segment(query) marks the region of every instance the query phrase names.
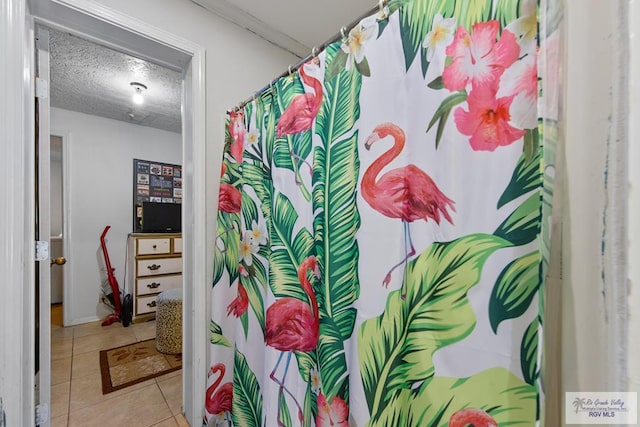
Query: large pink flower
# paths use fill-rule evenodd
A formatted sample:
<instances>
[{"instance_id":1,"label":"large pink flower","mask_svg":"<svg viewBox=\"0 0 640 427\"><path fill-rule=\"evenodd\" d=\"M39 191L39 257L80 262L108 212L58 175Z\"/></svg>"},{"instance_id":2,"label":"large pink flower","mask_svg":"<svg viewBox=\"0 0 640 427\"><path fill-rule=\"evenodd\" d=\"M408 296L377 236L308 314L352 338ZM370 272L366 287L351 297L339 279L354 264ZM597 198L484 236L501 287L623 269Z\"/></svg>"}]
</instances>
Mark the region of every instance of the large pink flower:
<instances>
[{"instance_id":1,"label":"large pink flower","mask_svg":"<svg viewBox=\"0 0 640 427\"><path fill-rule=\"evenodd\" d=\"M454 113L454 117L457 128L462 134L471 136L469 141L473 150L480 151L493 151L499 146L506 146L521 138L524 134L523 130L512 127L509 123L510 119L510 108L514 95L496 98L496 91L483 85L472 90L467 99L469 109L468 113L460 106Z\"/></svg>"},{"instance_id":2,"label":"large pink flower","mask_svg":"<svg viewBox=\"0 0 640 427\"><path fill-rule=\"evenodd\" d=\"M242 162L242 155L244 147L244 140L247 132L244 123L243 111L231 112L230 114L229 133L232 140L230 150L232 155L237 162Z\"/></svg>"},{"instance_id":3,"label":"large pink flower","mask_svg":"<svg viewBox=\"0 0 640 427\"><path fill-rule=\"evenodd\" d=\"M537 127L538 76L537 63L537 53L536 52L525 55L522 59L517 61L505 71L500 80L499 89L497 93L498 97L514 95L514 98L510 108L511 124L522 129L531 129Z\"/></svg>"},{"instance_id":4,"label":"large pink flower","mask_svg":"<svg viewBox=\"0 0 640 427\"><path fill-rule=\"evenodd\" d=\"M496 41L500 27L499 22L495 20L473 24L471 36L464 27L460 26L456 32L453 42L446 48L446 55L453 57L453 62L444 70L442 78L446 88L451 91L464 90L470 82L474 87L481 86L488 86L495 88L503 71L516 61L520 52L520 48L513 33L507 30L503 30L499 41Z\"/></svg>"},{"instance_id":5,"label":"large pink flower","mask_svg":"<svg viewBox=\"0 0 640 427\"><path fill-rule=\"evenodd\" d=\"M338 397L333 397L331 405L327 402L326 398L323 394L319 394L317 401L318 407L318 412L316 418L316 427L349 427L348 417L349 415L349 411L345 401Z\"/></svg>"}]
</instances>

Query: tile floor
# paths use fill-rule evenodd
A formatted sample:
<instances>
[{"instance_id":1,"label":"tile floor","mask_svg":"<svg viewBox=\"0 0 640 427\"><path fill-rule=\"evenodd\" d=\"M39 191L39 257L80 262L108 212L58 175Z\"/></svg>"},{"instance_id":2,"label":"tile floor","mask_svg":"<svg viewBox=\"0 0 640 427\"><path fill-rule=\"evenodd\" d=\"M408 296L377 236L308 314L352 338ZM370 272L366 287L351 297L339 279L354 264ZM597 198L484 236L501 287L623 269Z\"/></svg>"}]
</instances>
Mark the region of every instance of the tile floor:
<instances>
[{"instance_id":1,"label":"tile floor","mask_svg":"<svg viewBox=\"0 0 640 427\"><path fill-rule=\"evenodd\" d=\"M125 329L119 322L103 328L98 322L63 328L54 318L56 314L52 311L51 342L51 382L52 386L51 399L51 427L85 427L111 425L142 427L176 427L189 426L181 413L182 399L182 378L180 370L104 395L101 390L101 380L99 362L99 351L155 337L155 322L133 324Z\"/></svg>"}]
</instances>

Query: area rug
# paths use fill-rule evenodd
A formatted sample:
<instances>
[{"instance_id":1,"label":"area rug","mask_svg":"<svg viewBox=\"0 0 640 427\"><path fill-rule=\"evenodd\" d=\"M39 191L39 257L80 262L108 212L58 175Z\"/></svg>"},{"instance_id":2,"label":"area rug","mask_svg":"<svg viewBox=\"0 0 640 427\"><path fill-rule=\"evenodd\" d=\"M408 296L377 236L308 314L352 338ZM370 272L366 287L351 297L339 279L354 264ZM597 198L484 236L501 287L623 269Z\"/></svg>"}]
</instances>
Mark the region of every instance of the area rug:
<instances>
[{"instance_id":1,"label":"area rug","mask_svg":"<svg viewBox=\"0 0 640 427\"><path fill-rule=\"evenodd\" d=\"M103 395L179 369L183 366L181 354L171 355L157 352L155 338L106 350L100 351L100 361Z\"/></svg>"}]
</instances>

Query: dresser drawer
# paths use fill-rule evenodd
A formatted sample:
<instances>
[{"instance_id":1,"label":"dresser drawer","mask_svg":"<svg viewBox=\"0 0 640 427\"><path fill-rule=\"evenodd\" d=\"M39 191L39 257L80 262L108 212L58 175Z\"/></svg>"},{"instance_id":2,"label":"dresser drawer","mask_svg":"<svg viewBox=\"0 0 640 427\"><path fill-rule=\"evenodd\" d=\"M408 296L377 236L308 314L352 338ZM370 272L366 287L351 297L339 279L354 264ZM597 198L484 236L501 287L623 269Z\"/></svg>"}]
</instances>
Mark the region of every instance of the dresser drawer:
<instances>
[{"instance_id":1,"label":"dresser drawer","mask_svg":"<svg viewBox=\"0 0 640 427\"><path fill-rule=\"evenodd\" d=\"M137 276L143 276L160 275L174 273L182 273L182 258L159 258L157 259L151 259L137 260Z\"/></svg>"},{"instance_id":2,"label":"dresser drawer","mask_svg":"<svg viewBox=\"0 0 640 427\"><path fill-rule=\"evenodd\" d=\"M180 273L179 275L151 277L142 279L136 279L137 289L137 295L155 294L173 288L181 288L182 284L182 276Z\"/></svg>"},{"instance_id":3,"label":"dresser drawer","mask_svg":"<svg viewBox=\"0 0 640 427\"><path fill-rule=\"evenodd\" d=\"M156 309L157 301L156 302L157 295L151 295L153 296L139 297L136 299L137 303L136 310L137 315L149 313L155 313Z\"/></svg>"},{"instance_id":4,"label":"dresser drawer","mask_svg":"<svg viewBox=\"0 0 640 427\"><path fill-rule=\"evenodd\" d=\"M138 255L169 254L170 252L170 238L150 238L148 239L138 239L137 242L138 245L137 252Z\"/></svg>"},{"instance_id":5,"label":"dresser drawer","mask_svg":"<svg viewBox=\"0 0 640 427\"><path fill-rule=\"evenodd\" d=\"M182 253L182 238L174 238L174 250L173 248L174 253L179 254L177 253Z\"/></svg>"}]
</instances>

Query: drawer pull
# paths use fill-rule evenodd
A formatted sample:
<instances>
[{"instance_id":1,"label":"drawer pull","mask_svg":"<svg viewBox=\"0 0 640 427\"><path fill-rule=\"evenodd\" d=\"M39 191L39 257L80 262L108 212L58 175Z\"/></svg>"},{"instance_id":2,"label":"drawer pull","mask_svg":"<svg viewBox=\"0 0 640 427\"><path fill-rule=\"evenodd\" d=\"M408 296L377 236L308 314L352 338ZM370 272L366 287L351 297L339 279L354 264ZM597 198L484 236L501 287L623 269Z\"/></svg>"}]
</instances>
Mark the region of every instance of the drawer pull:
<instances>
[{"instance_id":1,"label":"drawer pull","mask_svg":"<svg viewBox=\"0 0 640 427\"><path fill-rule=\"evenodd\" d=\"M150 284L147 284L147 287L151 289L155 289L161 286L161 284L157 282L154 282Z\"/></svg>"},{"instance_id":2,"label":"drawer pull","mask_svg":"<svg viewBox=\"0 0 640 427\"><path fill-rule=\"evenodd\" d=\"M154 306L155 308L157 304L155 300L149 303L147 303L147 306L153 308Z\"/></svg>"},{"instance_id":3,"label":"drawer pull","mask_svg":"<svg viewBox=\"0 0 640 427\"><path fill-rule=\"evenodd\" d=\"M153 271L157 270L161 268L161 265L155 264L155 263L149 266L147 266L148 269L152 271Z\"/></svg>"},{"instance_id":4,"label":"drawer pull","mask_svg":"<svg viewBox=\"0 0 640 427\"><path fill-rule=\"evenodd\" d=\"M157 249L157 245L155 243L152 247L153 249Z\"/></svg>"}]
</instances>

